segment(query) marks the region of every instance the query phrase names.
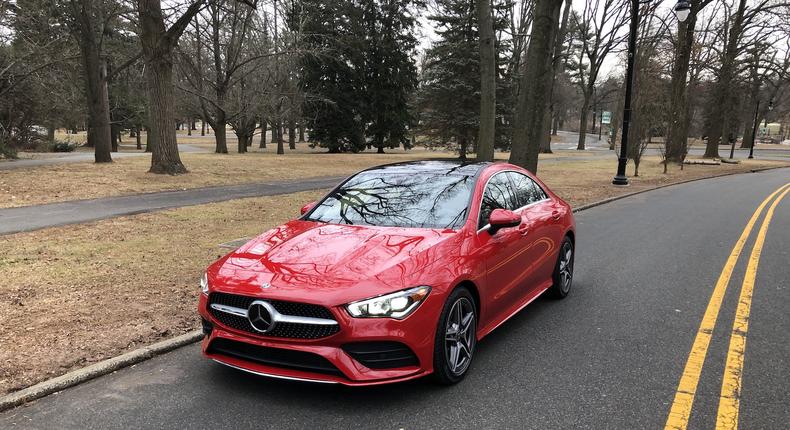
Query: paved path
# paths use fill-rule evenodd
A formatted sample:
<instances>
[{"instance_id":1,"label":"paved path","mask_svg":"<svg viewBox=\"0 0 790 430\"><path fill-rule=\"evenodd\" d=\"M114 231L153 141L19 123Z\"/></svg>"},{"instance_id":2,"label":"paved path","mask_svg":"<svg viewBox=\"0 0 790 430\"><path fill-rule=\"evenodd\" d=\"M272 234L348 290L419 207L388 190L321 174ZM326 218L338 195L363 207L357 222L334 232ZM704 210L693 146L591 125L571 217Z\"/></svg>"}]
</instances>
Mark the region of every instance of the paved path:
<instances>
[{"instance_id":1,"label":"paved path","mask_svg":"<svg viewBox=\"0 0 790 430\"><path fill-rule=\"evenodd\" d=\"M73 201L15 208L0 209L0 234L7 234L44 228L92 221L114 217L150 212L164 209L224 201L240 198L277 195L317 189L330 188L339 183L344 177L319 177L297 181L243 184L238 185L200 188L181 191L171 191Z\"/></svg>"},{"instance_id":2,"label":"paved path","mask_svg":"<svg viewBox=\"0 0 790 430\"><path fill-rule=\"evenodd\" d=\"M81 162L89 162L94 160L94 154L90 152L71 152L73 153L53 154L47 158L29 159L19 159L0 162L0 171L43 166L59 164ZM114 160L123 158L136 157L150 155L150 153L140 152L115 152L111 154ZM179 152L211 152L206 149L198 146L187 144L179 144ZM128 145L123 145L130 149L135 147Z\"/></svg>"},{"instance_id":3,"label":"paved path","mask_svg":"<svg viewBox=\"0 0 790 430\"><path fill-rule=\"evenodd\" d=\"M539 299L480 343L476 360L466 380L454 387L438 387L425 380L387 386L356 389L273 380L242 373L200 358L198 345L186 347L7 412L0 414L0 428L16 429L201 428L253 428L298 429L310 428L455 429L656 429L664 426L687 358L716 281L733 246L756 206L777 187L790 181L790 168L694 182L652 191L578 213L578 249L574 289L565 301ZM739 423L745 429L785 429L790 421L790 364L790 324L788 280L790 276L790 196L778 206L766 238L756 279L745 357ZM689 429L714 429L725 358L747 259L753 245L758 223L733 273L710 344L689 423Z\"/></svg>"}]
</instances>

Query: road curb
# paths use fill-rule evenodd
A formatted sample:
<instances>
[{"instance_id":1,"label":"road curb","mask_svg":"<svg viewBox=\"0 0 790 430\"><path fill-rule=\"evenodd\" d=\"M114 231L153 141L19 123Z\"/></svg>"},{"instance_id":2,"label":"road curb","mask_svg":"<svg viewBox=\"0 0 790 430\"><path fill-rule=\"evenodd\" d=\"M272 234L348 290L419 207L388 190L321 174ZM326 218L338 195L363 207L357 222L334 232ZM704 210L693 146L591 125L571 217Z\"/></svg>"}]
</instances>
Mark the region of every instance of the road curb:
<instances>
[{"instance_id":1,"label":"road curb","mask_svg":"<svg viewBox=\"0 0 790 430\"><path fill-rule=\"evenodd\" d=\"M37 384L19 391L0 397L0 412L13 408L48 395L146 360L181 347L197 342L204 336L201 330L196 330L171 339L156 343L94 364L89 366ZM574 213L582 211L611 202L654 190L701 180L747 173L755 173L780 168L785 168L789 166L774 166L765 168L753 169L748 172L728 172L711 176L690 179L678 182L663 184L641 190L612 197L578 207L573 209Z\"/></svg>"},{"instance_id":2,"label":"road curb","mask_svg":"<svg viewBox=\"0 0 790 430\"><path fill-rule=\"evenodd\" d=\"M672 186L684 184L697 181L741 174L754 173L783 168L788 168L790 166L784 165L786 166L775 166L752 169L748 171L732 172L726 172L710 176L689 179L677 182L663 184L641 190L612 197L577 207L572 209L573 214L579 212L598 206L615 201L629 197L647 192Z\"/></svg>"},{"instance_id":3,"label":"road curb","mask_svg":"<svg viewBox=\"0 0 790 430\"><path fill-rule=\"evenodd\" d=\"M0 412L4 411L84 382L113 372L119 369L144 361L153 357L186 345L199 341L203 336L202 331L197 330L126 353L65 374L61 376L39 383L19 391L0 397Z\"/></svg>"}]
</instances>

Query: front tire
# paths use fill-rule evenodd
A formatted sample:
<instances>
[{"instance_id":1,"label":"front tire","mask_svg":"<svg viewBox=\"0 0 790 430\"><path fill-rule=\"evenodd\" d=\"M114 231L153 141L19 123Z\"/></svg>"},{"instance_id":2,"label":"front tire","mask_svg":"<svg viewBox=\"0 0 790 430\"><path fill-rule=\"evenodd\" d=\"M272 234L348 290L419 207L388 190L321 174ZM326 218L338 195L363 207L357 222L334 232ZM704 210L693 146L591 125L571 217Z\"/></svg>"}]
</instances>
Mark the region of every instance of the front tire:
<instances>
[{"instance_id":1,"label":"front tire","mask_svg":"<svg viewBox=\"0 0 790 430\"><path fill-rule=\"evenodd\" d=\"M549 289L549 296L556 299L564 299L569 293L571 288L573 275L573 266L575 255L574 244L568 236L565 236L561 244L557 262L552 276L553 284Z\"/></svg>"},{"instance_id":2,"label":"front tire","mask_svg":"<svg viewBox=\"0 0 790 430\"><path fill-rule=\"evenodd\" d=\"M473 357L476 344L476 333L478 317L474 299L468 289L461 287L453 291L447 299L440 316L435 338L434 357L434 373L436 381L443 385L452 385L461 381L468 371Z\"/></svg>"}]
</instances>

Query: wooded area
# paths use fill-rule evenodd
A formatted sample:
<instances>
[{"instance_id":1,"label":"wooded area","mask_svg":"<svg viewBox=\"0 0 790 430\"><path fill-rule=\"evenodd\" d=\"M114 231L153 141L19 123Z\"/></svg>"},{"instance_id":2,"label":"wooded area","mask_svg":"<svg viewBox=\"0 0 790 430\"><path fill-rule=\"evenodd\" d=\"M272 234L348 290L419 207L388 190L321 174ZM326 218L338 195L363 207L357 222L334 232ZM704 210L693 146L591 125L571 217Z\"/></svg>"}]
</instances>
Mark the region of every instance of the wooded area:
<instances>
[{"instance_id":1,"label":"wooded area","mask_svg":"<svg viewBox=\"0 0 790 430\"><path fill-rule=\"evenodd\" d=\"M560 128L579 132L577 149L584 150L588 133L599 133L604 110L613 113L608 129L611 149L618 144L619 119L623 111L625 52L631 4L630 0L518 0L374 0L325 2L314 0L0 0L0 153L10 159L20 151L57 150L65 145L55 139L55 130L87 131L87 145L94 148L96 163L110 162L122 136L135 137L142 151L141 132L146 131L145 151L152 152L150 173L182 174L188 172L179 155L176 128L183 126L213 134L216 153L228 153L227 129L237 136L237 153L245 153L251 145L275 144L279 155L305 140L330 152L385 151L392 148L419 145L458 152L459 156L492 161L495 148L511 152L510 161L536 172L539 152L552 152L548 137ZM661 151L668 162L683 162L691 138L706 142L705 157L719 157L719 146L741 139L741 147L750 147L756 123L780 123L779 135L765 137L782 142L790 124L790 3L780 0L690 0L685 21L678 21L674 2L648 2L640 8L628 153L636 168L647 144L655 137L666 143Z\"/></svg>"}]
</instances>

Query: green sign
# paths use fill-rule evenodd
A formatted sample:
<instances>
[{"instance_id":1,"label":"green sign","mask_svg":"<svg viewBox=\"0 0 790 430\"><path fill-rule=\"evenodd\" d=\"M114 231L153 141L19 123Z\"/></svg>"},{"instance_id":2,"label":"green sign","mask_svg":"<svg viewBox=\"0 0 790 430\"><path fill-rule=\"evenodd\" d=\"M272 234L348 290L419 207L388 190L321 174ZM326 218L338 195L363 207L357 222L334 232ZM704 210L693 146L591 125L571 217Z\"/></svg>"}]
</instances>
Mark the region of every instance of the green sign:
<instances>
[{"instance_id":1,"label":"green sign","mask_svg":"<svg viewBox=\"0 0 790 430\"><path fill-rule=\"evenodd\" d=\"M601 124L610 124L611 122L611 112L609 111L603 111L601 114Z\"/></svg>"}]
</instances>

